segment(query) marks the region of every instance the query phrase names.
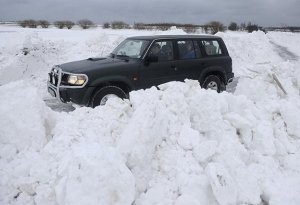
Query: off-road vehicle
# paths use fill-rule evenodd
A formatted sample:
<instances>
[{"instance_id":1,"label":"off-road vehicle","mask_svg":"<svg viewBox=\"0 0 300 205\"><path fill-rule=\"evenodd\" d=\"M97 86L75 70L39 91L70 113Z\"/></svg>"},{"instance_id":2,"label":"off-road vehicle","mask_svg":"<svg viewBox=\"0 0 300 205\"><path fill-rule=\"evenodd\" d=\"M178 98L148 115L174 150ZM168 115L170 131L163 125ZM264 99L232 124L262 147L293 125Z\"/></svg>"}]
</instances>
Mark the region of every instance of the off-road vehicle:
<instances>
[{"instance_id":1,"label":"off-road vehicle","mask_svg":"<svg viewBox=\"0 0 300 205\"><path fill-rule=\"evenodd\" d=\"M144 89L171 81L183 81L186 79L191 79L198 80L203 88L208 89L213 89L219 92L225 90L227 83L233 80L234 75L232 71L232 60L223 41L220 37L205 35L163 35L161 36L141 36L128 38L118 45L109 56L101 58L93 58L54 66L49 74L48 86L48 90L51 95L57 98L62 102L72 102L81 105L94 107L105 103L109 97L116 96L122 98L127 98L130 91L140 89Z\"/></svg>"}]
</instances>

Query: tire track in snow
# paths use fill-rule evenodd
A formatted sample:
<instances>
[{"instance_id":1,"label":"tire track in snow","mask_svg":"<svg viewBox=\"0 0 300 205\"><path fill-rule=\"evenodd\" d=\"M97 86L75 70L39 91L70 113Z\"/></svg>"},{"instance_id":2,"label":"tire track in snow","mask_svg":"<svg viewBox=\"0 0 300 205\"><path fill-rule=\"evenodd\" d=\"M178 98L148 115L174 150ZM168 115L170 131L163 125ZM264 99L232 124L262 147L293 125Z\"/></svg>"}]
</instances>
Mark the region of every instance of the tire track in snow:
<instances>
[{"instance_id":1,"label":"tire track in snow","mask_svg":"<svg viewBox=\"0 0 300 205\"><path fill-rule=\"evenodd\" d=\"M45 104L49 107L54 111L61 112L71 112L75 110L75 109L71 104L67 103L66 104L64 103L59 102L57 99L53 98L54 99L46 98L48 99L44 99Z\"/></svg>"},{"instance_id":2,"label":"tire track in snow","mask_svg":"<svg viewBox=\"0 0 300 205\"><path fill-rule=\"evenodd\" d=\"M275 50L281 58L287 61L297 61L299 60L299 56L298 56L292 52L286 47L280 45L271 40L270 39L270 44L272 44L274 46Z\"/></svg>"}]
</instances>

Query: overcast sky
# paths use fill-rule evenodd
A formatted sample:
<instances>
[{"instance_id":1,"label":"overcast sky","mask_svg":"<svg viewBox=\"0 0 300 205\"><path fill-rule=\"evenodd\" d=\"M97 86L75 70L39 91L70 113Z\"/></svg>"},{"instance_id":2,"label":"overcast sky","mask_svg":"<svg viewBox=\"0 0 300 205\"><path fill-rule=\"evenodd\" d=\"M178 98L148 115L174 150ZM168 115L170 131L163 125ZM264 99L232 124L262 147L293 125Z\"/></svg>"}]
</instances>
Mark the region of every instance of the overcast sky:
<instances>
[{"instance_id":1,"label":"overcast sky","mask_svg":"<svg viewBox=\"0 0 300 205\"><path fill-rule=\"evenodd\" d=\"M85 18L92 20L97 23L109 22L115 20L120 20L125 21L131 24L135 22L161 22L184 23L204 24L210 21L215 20L221 21L226 25L232 21L238 22L238 23L251 21L262 26L274 26L291 25L300 26L300 0L106 0L12 0L0 0L0 21L4 21L30 19L45 19L50 21L61 20L69 20L76 21Z\"/></svg>"}]
</instances>

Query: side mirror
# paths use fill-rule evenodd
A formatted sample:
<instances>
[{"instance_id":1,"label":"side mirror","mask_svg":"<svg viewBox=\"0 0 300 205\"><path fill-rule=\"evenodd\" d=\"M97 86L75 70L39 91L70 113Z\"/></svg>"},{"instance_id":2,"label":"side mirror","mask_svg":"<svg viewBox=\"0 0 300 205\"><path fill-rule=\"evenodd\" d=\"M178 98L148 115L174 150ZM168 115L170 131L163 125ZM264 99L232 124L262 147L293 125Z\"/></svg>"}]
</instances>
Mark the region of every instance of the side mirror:
<instances>
[{"instance_id":1,"label":"side mirror","mask_svg":"<svg viewBox=\"0 0 300 205\"><path fill-rule=\"evenodd\" d=\"M158 62L158 56L154 55L150 55L146 57L145 60L145 65L149 65L149 64L154 62Z\"/></svg>"}]
</instances>

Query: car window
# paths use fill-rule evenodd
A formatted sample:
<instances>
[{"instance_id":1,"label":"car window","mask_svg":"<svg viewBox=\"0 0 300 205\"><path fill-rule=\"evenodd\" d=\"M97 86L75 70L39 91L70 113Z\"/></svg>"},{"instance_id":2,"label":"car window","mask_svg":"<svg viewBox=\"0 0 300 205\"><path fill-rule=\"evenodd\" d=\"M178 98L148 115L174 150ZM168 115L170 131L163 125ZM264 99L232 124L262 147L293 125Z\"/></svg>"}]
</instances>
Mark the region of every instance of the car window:
<instances>
[{"instance_id":1,"label":"car window","mask_svg":"<svg viewBox=\"0 0 300 205\"><path fill-rule=\"evenodd\" d=\"M163 61L167 61L174 60L173 46L172 41L168 40L164 41L157 41L154 43L152 45L149 51L148 56L157 56L159 62Z\"/></svg>"},{"instance_id":2,"label":"car window","mask_svg":"<svg viewBox=\"0 0 300 205\"><path fill-rule=\"evenodd\" d=\"M200 48L196 41L188 40L186 41L177 41L178 48L179 54L179 59L191 59L200 58L201 56Z\"/></svg>"},{"instance_id":3,"label":"car window","mask_svg":"<svg viewBox=\"0 0 300 205\"><path fill-rule=\"evenodd\" d=\"M204 49L207 55L211 56L215 55L219 55L223 54L222 51L222 50L218 42L219 41L213 40L203 40L202 42L201 40L203 47L204 45Z\"/></svg>"}]
</instances>

